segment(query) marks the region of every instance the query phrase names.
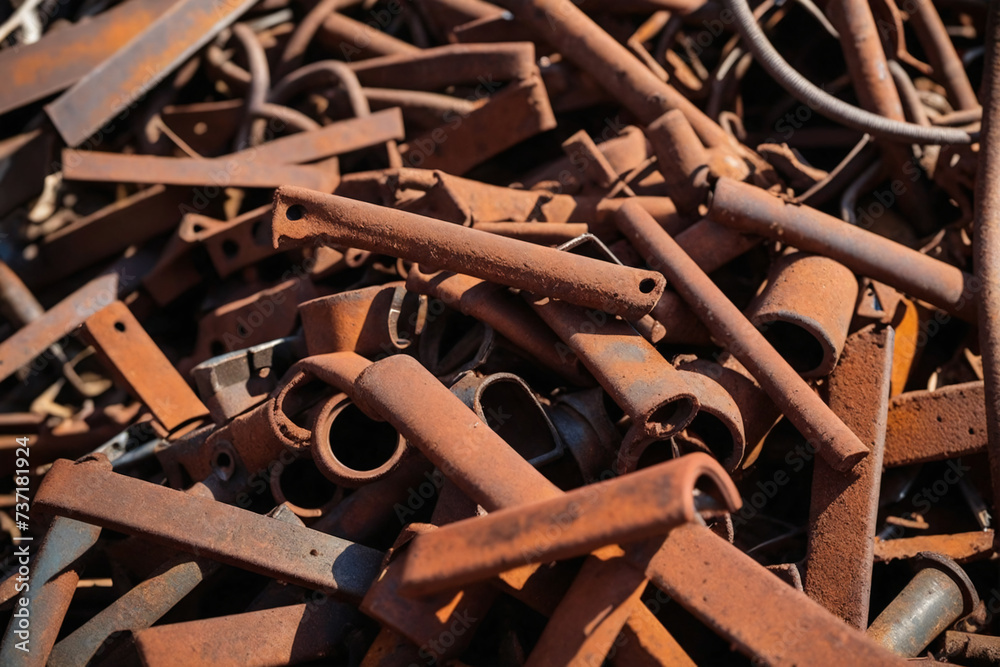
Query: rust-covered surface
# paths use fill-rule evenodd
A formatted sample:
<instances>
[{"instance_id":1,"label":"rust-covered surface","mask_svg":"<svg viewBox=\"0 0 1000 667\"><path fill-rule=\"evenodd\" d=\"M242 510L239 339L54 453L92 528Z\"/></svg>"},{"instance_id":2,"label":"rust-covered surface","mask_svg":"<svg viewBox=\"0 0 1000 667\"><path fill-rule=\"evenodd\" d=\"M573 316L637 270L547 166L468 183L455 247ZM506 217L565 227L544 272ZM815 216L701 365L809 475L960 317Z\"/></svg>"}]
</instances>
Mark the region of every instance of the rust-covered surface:
<instances>
[{"instance_id":1,"label":"rust-covered surface","mask_svg":"<svg viewBox=\"0 0 1000 667\"><path fill-rule=\"evenodd\" d=\"M968 0L753 2L746 0L320 0L19 0L0 12L0 473L0 665L130 665L594 666L995 664L997 653L998 380L997 267L1000 4Z\"/></svg>"}]
</instances>

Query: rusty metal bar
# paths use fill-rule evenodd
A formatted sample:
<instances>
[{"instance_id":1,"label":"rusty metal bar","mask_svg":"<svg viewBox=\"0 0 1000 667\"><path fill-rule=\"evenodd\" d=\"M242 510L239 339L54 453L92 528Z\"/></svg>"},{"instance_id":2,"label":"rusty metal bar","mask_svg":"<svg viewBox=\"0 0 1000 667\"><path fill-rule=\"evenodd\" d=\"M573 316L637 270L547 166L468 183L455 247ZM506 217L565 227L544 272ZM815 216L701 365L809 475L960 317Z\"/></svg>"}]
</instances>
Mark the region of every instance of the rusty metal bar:
<instances>
[{"instance_id":1,"label":"rusty metal bar","mask_svg":"<svg viewBox=\"0 0 1000 667\"><path fill-rule=\"evenodd\" d=\"M499 44L454 44L422 50L417 59L410 53L393 55L354 62L349 64L363 86L396 89L440 90L452 85L463 83L480 84L484 71L495 81L523 80L529 78L536 70L534 45L526 42Z\"/></svg>"},{"instance_id":2,"label":"rusty metal bar","mask_svg":"<svg viewBox=\"0 0 1000 667\"><path fill-rule=\"evenodd\" d=\"M922 390L904 393L893 398L889 410L884 463L886 468L961 457L983 451L987 447L985 389L982 380L942 387L933 391Z\"/></svg>"},{"instance_id":3,"label":"rusty metal bar","mask_svg":"<svg viewBox=\"0 0 1000 667\"><path fill-rule=\"evenodd\" d=\"M650 311L662 292L664 281L658 274L582 257L396 210L294 187L281 187L275 193L273 239L276 247L292 247L307 242L357 247L414 261L433 268L458 272L592 308L598 308L629 319L639 319Z\"/></svg>"},{"instance_id":4,"label":"rusty metal bar","mask_svg":"<svg viewBox=\"0 0 1000 667\"><path fill-rule=\"evenodd\" d=\"M171 5L164 13L140 32L124 47L109 51L111 55L53 102L46 106L46 112L68 145L75 148L125 109L131 107L140 98L220 31L235 20L253 4L253 0L236 0L225 2L218 0L181 0Z\"/></svg>"},{"instance_id":5,"label":"rusty metal bar","mask_svg":"<svg viewBox=\"0 0 1000 667\"><path fill-rule=\"evenodd\" d=\"M41 667L46 664L76 589L87 553L96 543L101 532L100 528L63 517L56 517L49 527L30 566L18 552L32 552L30 541L21 540L14 551L19 567L4 582L3 599L14 599L17 607L8 624L0 646L0 660L5 664L25 664L34 667ZM22 607L28 610L26 616L15 613ZM17 646L21 641L27 650L23 651ZM27 618L27 625L22 625L20 618Z\"/></svg>"},{"instance_id":6,"label":"rusty metal bar","mask_svg":"<svg viewBox=\"0 0 1000 667\"><path fill-rule=\"evenodd\" d=\"M376 577L382 557L381 552L305 528L300 528L232 506L113 473L108 462L97 459L75 463L62 459L53 464L35 498L35 505L60 515L107 527L173 548L198 554L221 562L354 601L360 600Z\"/></svg>"},{"instance_id":7,"label":"rusty metal bar","mask_svg":"<svg viewBox=\"0 0 1000 667\"><path fill-rule=\"evenodd\" d=\"M892 328L871 325L849 337L840 362L829 380L828 388L830 407L872 452L846 476L832 468L822 459L814 463L810 509L810 530L803 587L807 595L852 626L863 629L867 626L872 577L872 565L877 519L891 375L894 337Z\"/></svg>"},{"instance_id":8,"label":"rusty metal bar","mask_svg":"<svg viewBox=\"0 0 1000 667\"><path fill-rule=\"evenodd\" d=\"M319 129L295 133L225 156L212 159L229 162L244 160L248 162L258 161L273 164L303 164L346 153L383 144L392 140L401 140L405 136L402 113L398 108L373 112L369 115L337 121Z\"/></svg>"},{"instance_id":9,"label":"rusty metal bar","mask_svg":"<svg viewBox=\"0 0 1000 667\"><path fill-rule=\"evenodd\" d=\"M976 532L938 535L923 535L914 537L885 540L876 539L874 554L875 562L888 562L899 559L914 559L924 552L940 553L960 563L989 558L994 555L994 530L985 530Z\"/></svg>"},{"instance_id":10,"label":"rusty metal bar","mask_svg":"<svg viewBox=\"0 0 1000 667\"><path fill-rule=\"evenodd\" d=\"M83 151L66 150L63 156L64 178L68 180L159 184L172 185L212 185L222 187L246 187L273 188L285 184L295 184L331 193L339 181L339 173L332 163L313 165L265 164L253 157L254 149L235 154L229 158L205 159L164 157L145 155L131 155Z\"/></svg>"},{"instance_id":11,"label":"rusty metal bar","mask_svg":"<svg viewBox=\"0 0 1000 667\"><path fill-rule=\"evenodd\" d=\"M124 304L118 300L88 318L83 324L83 332L95 347L100 358L134 395L143 401L163 427L169 432L207 415L208 410L195 394Z\"/></svg>"},{"instance_id":12,"label":"rusty metal bar","mask_svg":"<svg viewBox=\"0 0 1000 667\"><path fill-rule=\"evenodd\" d=\"M119 276L113 272L97 276L26 326L19 329L11 336L0 343L0 380L6 379L41 354L52 345L74 330L90 316L117 299Z\"/></svg>"},{"instance_id":13,"label":"rusty metal bar","mask_svg":"<svg viewBox=\"0 0 1000 667\"><path fill-rule=\"evenodd\" d=\"M779 665L825 664L903 665L907 663L869 640L805 595L787 584L706 527L693 524L684 524L674 529L651 561L638 563L652 582L743 653L767 664Z\"/></svg>"},{"instance_id":14,"label":"rusty metal bar","mask_svg":"<svg viewBox=\"0 0 1000 667\"><path fill-rule=\"evenodd\" d=\"M640 208L627 203L620 211L617 219L621 229L651 263L659 268L712 332L751 373L786 416L818 449L820 454L837 470L846 471L869 454L869 450L795 372L763 337L661 227Z\"/></svg>"},{"instance_id":15,"label":"rusty metal bar","mask_svg":"<svg viewBox=\"0 0 1000 667\"><path fill-rule=\"evenodd\" d=\"M642 604L640 598L647 585L647 580L642 573L626 566L616 567L610 564L623 561L624 552L618 546L609 546L587 557L572 586L553 613L534 648L525 663L525 667L545 667L549 665L593 665L602 663L622 629L636 608Z\"/></svg>"},{"instance_id":16,"label":"rusty metal bar","mask_svg":"<svg viewBox=\"0 0 1000 667\"><path fill-rule=\"evenodd\" d=\"M173 4L173 0L128 0L95 16L88 16L72 25L61 28L58 33L46 34L38 42L0 51L0 70L10 73L7 84L0 91L0 114L37 101L71 86L124 46L137 34L154 22Z\"/></svg>"},{"instance_id":17,"label":"rusty metal bar","mask_svg":"<svg viewBox=\"0 0 1000 667\"><path fill-rule=\"evenodd\" d=\"M485 103L463 118L450 117L447 123L414 137L400 148L404 164L429 169L440 169L449 173L460 175L503 151L536 135L556 127L556 121L540 75L536 72L522 79L508 84L501 90L489 96Z\"/></svg>"},{"instance_id":18,"label":"rusty metal bar","mask_svg":"<svg viewBox=\"0 0 1000 667\"><path fill-rule=\"evenodd\" d=\"M181 218L181 205L190 200L190 193L160 185L153 185L77 220L45 237L39 245L40 265L28 270L33 284L48 284L62 279L126 249L131 245L138 244L175 228Z\"/></svg>"},{"instance_id":19,"label":"rusty metal bar","mask_svg":"<svg viewBox=\"0 0 1000 667\"><path fill-rule=\"evenodd\" d=\"M139 631L135 637L136 649L146 667L177 667L208 664L232 667L265 667L318 660L334 656L348 630L348 624L357 613L354 608L345 604L328 601L321 605L305 603L213 618L159 626Z\"/></svg>"}]
</instances>

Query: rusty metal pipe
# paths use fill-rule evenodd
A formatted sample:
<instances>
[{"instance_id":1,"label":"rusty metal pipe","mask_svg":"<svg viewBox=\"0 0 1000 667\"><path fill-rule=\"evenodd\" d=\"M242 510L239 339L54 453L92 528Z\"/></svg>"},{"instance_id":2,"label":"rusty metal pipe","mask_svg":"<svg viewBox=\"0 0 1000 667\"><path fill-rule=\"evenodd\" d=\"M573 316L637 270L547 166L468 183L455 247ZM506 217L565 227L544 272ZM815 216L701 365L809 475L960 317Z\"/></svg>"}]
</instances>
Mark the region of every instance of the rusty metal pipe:
<instances>
[{"instance_id":1,"label":"rusty metal pipe","mask_svg":"<svg viewBox=\"0 0 1000 667\"><path fill-rule=\"evenodd\" d=\"M682 112L705 143L713 147L726 147L735 152L734 143L724 130L669 84L661 80L625 47L607 33L569 0L501 0L500 5L510 10L585 72L595 77L614 99L619 100L644 123L650 123L667 111L676 109Z\"/></svg>"},{"instance_id":2,"label":"rusty metal pipe","mask_svg":"<svg viewBox=\"0 0 1000 667\"><path fill-rule=\"evenodd\" d=\"M932 66L937 79L946 89L950 100L954 105L956 110L971 110L979 108L979 101L966 72L965 67L957 53L945 26L932 0L913 0L909 14L911 24Z\"/></svg>"},{"instance_id":3,"label":"rusty metal pipe","mask_svg":"<svg viewBox=\"0 0 1000 667\"><path fill-rule=\"evenodd\" d=\"M663 290L664 280L656 273L606 263L396 210L294 187L282 187L276 191L274 204L273 239L276 247L290 247L307 242L357 247L414 261L430 267L463 273L591 308L597 308L636 321L652 309Z\"/></svg>"},{"instance_id":4,"label":"rusty metal pipe","mask_svg":"<svg viewBox=\"0 0 1000 667\"><path fill-rule=\"evenodd\" d=\"M633 421L626 441L651 437L662 439L680 431L694 418L699 404L698 398L672 365L628 323L609 316L601 311L589 310L567 303L533 295L524 295L532 307L562 340L564 344L552 351L558 355L575 354L619 406Z\"/></svg>"},{"instance_id":5,"label":"rusty metal pipe","mask_svg":"<svg viewBox=\"0 0 1000 667\"><path fill-rule=\"evenodd\" d=\"M772 345L801 376L808 378L827 376L834 369L844 345L853 316L858 293L858 281L849 269L831 259L799 252L788 252L777 259L771 267L765 289L747 313L749 319Z\"/></svg>"},{"instance_id":6,"label":"rusty metal pipe","mask_svg":"<svg viewBox=\"0 0 1000 667\"><path fill-rule=\"evenodd\" d=\"M718 460L726 471L731 473L738 469L743 461L746 445L744 421L740 407L734 398L725 387L714 378L696 371L690 371L678 366L678 368L699 399L699 409L694 419L677 438L683 450L695 449L708 452Z\"/></svg>"},{"instance_id":7,"label":"rusty metal pipe","mask_svg":"<svg viewBox=\"0 0 1000 667\"><path fill-rule=\"evenodd\" d=\"M658 266L710 330L751 373L787 417L817 448L822 456L837 470L847 470L868 454L868 449L795 372L753 326L655 221L641 209L627 204L620 210L617 220L621 230L653 265Z\"/></svg>"},{"instance_id":8,"label":"rusty metal pipe","mask_svg":"<svg viewBox=\"0 0 1000 667\"><path fill-rule=\"evenodd\" d=\"M983 664L994 665L1000 663L1000 637L979 635L963 632L949 630L945 632L943 654L952 662L959 664Z\"/></svg>"},{"instance_id":9,"label":"rusty metal pipe","mask_svg":"<svg viewBox=\"0 0 1000 667\"><path fill-rule=\"evenodd\" d=\"M571 240L589 232L589 226L584 223L521 222L474 222L472 228L507 237L544 245L557 245Z\"/></svg>"},{"instance_id":10,"label":"rusty metal pipe","mask_svg":"<svg viewBox=\"0 0 1000 667\"><path fill-rule=\"evenodd\" d=\"M981 291L978 296L979 342L982 356L986 411L987 441L992 487L995 500L1000 498L1000 394L1000 286L1000 194L995 186L1000 179L1000 6L991 2L986 29L986 60L983 73L983 112L981 141L976 179L973 230L974 268Z\"/></svg>"},{"instance_id":11,"label":"rusty metal pipe","mask_svg":"<svg viewBox=\"0 0 1000 667\"><path fill-rule=\"evenodd\" d=\"M706 201L708 193L708 170L709 154L684 114L677 110L670 110L649 124L645 131L657 157L657 165L666 182L669 195L681 211L691 214L697 213L698 206Z\"/></svg>"},{"instance_id":12,"label":"rusty metal pipe","mask_svg":"<svg viewBox=\"0 0 1000 667\"><path fill-rule=\"evenodd\" d=\"M320 472L331 481L341 486L353 488L379 480L394 470L400 463L406 451L405 440L390 424L373 420L362 412L344 395L336 395L326 401L317 413L312 425L311 448L312 458Z\"/></svg>"},{"instance_id":13,"label":"rusty metal pipe","mask_svg":"<svg viewBox=\"0 0 1000 667\"><path fill-rule=\"evenodd\" d=\"M544 563L583 555L609 544L627 544L666 533L674 526L697 519L699 503L695 496L705 494L711 497L719 511L736 511L741 503L735 487L719 464L707 454L695 453L629 475L576 489L548 500L498 510L485 516L460 521L420 535L410 542L400 592L411 595L422 595L458 587L528 563Z\"/></svg>"},{"instance_id":14,"label":"rusty metal pipe","mask_svg":"<svg viewBox=\"0 0 1000 667\"><path fill-rule=\"evenodd\" d=\"M733 229L783 242L802 251L814 253L837 260L858 274L870 277L932 304L968 322L976 322L976 292L980 281L956 267L935 259L878 235L846 224L842 221L806 206L788 204L756 187L721 178L715 188L708 215L711 219Z\"/></svg>"},{"instance_id":15,"label":"rusty metal pipe","mask_svg":"<svg viewBox=\"0 0 1000 667\"><path fill-rule=\"evenodd\" d=\"M576 358L552 354L559 344L559 340L547 326L519 299L500 286L462 274L445 272L425 273L419 265L413 267L407 276L406 289L438 299L446 305L487 324L533 358L577 385L585 386L594 384Z\"/></svg>"}]
</instances>

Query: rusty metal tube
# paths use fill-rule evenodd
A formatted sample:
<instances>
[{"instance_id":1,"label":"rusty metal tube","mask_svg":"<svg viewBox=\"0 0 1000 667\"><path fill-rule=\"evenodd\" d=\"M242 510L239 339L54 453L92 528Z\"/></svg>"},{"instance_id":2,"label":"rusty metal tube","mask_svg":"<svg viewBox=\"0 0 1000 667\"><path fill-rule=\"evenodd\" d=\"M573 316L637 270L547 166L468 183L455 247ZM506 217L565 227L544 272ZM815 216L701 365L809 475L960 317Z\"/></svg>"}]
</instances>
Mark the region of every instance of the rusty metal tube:
<instances>
[{"instance_id":1,"label":"rusty metal tube","mask_svg":"<svg viewBox=\"0 0 1000 667\"><path fill-rule=\"evenodd\" d=\"M809 378L826 376L834 369L845 343L853 315L858 293L858 283L853 273L841 264L828 258L799 252L789 252L778 258L771 267L766 287L747 315L751 322L760 329L763 335L800 375Z\"/></svg>"},{"instance_id":2,"label":"rusty metal tube","mask_svg":"<svg viewBox=\"0 0 1000 667\"><path fill-rule=\"evenodd\" d=\"M858 274L870 277L932 304L968 322L976 322L976 305L973 296L979 281L956 267L935 259L871 232L849 225L838 219L806 206L789 204L754 186L720 178L716 186L708 214L711 219L733 229L783 242L800 250L825 256L837 260Z\"/></svg>"},{"instance_id":3,"label":"rusty metal tube","mask_svg":"<svg viewBox=\"0 0 1000 667\"><path fill-rule=\"evenodd\" d=\"M711 147L734 147L734 143L723 129L668 83L662 81L637 58L569 0L503 0L499 3L529 25L582 70L594 76L613 98L619 100L644 123L649 123L673 108L682 111L704 142Z\"/></svg>"},{"instance_id":4,"label":"rusty metal tube","mask_svg":"<svg viewBox=\"0 0 1000 667\"><path fill-rule=\"evenodd\" d=\"M910 22L933 68L935 77L945 88L952 103L957 110L970 110L979 108L979 102L961 59L958 55L945 26L932 0L913 0L912 5L913 9L909 11Z\"/></svg>"},{"instance_id":5,"label":"rusty metal tube","mask_svg":"<svg viewBox=\"0 0 1000 667\"><path fill-rule=\"evenodd\" d=\"M482 517L466 519L417 536L409 545L401 589L404 594L420 595L458 587L528 563L544 563L583 555L609 544L626 544L666 533L674 526L697 519L696 494L710 495L719 511L735 511L740 505L738 492L719 464L707 454L695 453L626 476L579 488L548 500L499 510Z\"/></svg>"},{"instance_id":6,"label":"rusty metal tube","mask_svg":"<svg viewBox=\"0 0 1000 667\"><path fill-rule=\"evenodd\" d=\"M490 511L509 506L548 499L560 493L556 487L532 467L442 384L415 360L404 356L394 356L375 363L361 373L354 385L354 398L362 407L382 416L397 428L409 442L420 449L429 460L448 474L460 488ZM418 401L412 400L415 395L422 398Z\"/></svg>"},{"instance_id":7,"label":"rusty metal tube","mask_svg":"<svg viewBox=\"0 0 1000 667\"><path fill-rule=\"evenodd\" d=\"M976 180L973 229L974 263L977 281L982 290L978 297L979 341L982 357L986 410L987 446L994 499L1000 499L1000 193L996 186L1000 179L1000 5L991 2L986 31L986 61L983 74L983 103L982 134Z\"/></svg>"},{"instance_id":8,"label":"rusty metal tube","mask_svg":"<svg viewBox=\"0 0 1000 667\"><path fill-rule=\"evenodd\" d=\"M575 353L617 404L632 420L631 437L668 437L684 428L695 416L699 401L677 370L647 341L627 323L597 311L590 311L570 304L526 294L529 304L566 344L552 351L561 355Z\"/></svg>"},{"instance_id":9,"label":"rusty metal tube","mask_svg":"<svg viewBox=\"0 0 1000 667\"><path fill-rule=\"evenodd\" d=\"M698 314L717 340L727 346L754 377L787 417L818 449L820 454L837 470L847 470L868 454L868 449L795 372L753 326L657 223L642 210L628 203L619 212L617 221L621 230L645 257L671 280L672 285Z\"/></svg>"},{"instance_id":10,"label":"rusty metal tube","mask_svg":"<svg viewBox=\"0 0 1000 667\"><path fill-rule=\"evenodd\" d=\"M585 386L594 384L577 359L571 356L553 354L559 344L559 340L547 326L517 297L508 293L503 287L463 274L446 272L428 273L422 271L420 266L413 266L408 275L406 285L408 290L433 297L464 314L475 318L487 324L533 358L575 384Z\"/></svg>"},{"instance_id":11,"label":"rusty metal tube","mask_svg":"<svg viewBox=\"0 0 1000 667\"><path fill-rule=\"evenodd\" d=\"M397 210L295 187L283 187L276 190L274 203L273 238L276 247L290 247L307 241L360 248L415 261L430 267L462 273L588 307L601 309L634 321L650 312L662 293L664 281L658 274L590 259Z\"/></svg>"}]
</instances>

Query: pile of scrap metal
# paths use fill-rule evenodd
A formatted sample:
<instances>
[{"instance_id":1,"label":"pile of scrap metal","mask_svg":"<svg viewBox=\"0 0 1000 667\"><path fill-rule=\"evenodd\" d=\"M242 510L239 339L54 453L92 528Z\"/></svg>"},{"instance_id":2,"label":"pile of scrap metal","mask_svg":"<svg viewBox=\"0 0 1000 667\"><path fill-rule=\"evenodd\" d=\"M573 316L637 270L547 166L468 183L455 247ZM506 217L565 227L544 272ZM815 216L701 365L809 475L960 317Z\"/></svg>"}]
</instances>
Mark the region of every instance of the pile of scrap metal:
<instances>
[{"instance_id":1,"label":"pile of scrap metal","mask_svg":"<svg viewBox=\"0 0 1000 667\"><path fill-rule=\"evenodd\" d=\"M633 0L122 0L20 0L0 24L0 605L1 665L413 665L526 666L1000 664L1000 574L993 522L1000 479L1000 3L975 0Z\"/></svg>"}]
</instances>

